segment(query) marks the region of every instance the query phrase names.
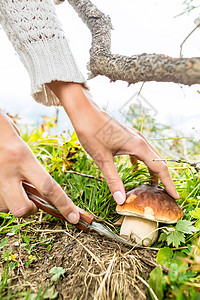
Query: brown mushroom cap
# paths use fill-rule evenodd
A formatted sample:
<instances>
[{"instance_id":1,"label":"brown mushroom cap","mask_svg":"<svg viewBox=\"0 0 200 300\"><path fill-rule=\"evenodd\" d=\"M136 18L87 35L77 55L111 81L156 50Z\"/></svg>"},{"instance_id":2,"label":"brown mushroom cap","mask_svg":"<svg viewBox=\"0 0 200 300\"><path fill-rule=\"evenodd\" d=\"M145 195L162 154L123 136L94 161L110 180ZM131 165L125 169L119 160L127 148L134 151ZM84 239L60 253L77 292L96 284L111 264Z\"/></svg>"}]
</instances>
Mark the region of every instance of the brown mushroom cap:
<instances>
[{"instance_id":1,"label":"brown mushroom cap","mask_svg":"<svg viewBox=\"0 0 200 300\"><path fill-rule=\"evenodd\" d=\"M118 213L122 215L139 216L143 218L153 220L159 222L173 224L171 223L175 223L184 216L184 214L181 208L171 196L163 188L159 187L161 186L145 184L138 186L132 190L127 193L127 197L123 205L117 205L116 210Z\"/></svg>"}]
</instances>

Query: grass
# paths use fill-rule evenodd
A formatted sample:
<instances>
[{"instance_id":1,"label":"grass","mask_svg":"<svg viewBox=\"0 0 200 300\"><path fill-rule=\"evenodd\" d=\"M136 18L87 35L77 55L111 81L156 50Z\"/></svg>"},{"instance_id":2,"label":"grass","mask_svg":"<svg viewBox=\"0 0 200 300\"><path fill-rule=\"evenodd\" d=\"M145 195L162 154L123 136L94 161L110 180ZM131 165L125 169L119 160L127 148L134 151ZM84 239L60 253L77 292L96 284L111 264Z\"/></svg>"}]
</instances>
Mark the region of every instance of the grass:
<instances>
[{"instance_id":1,"label":"grass","mask_svg":"<svg viewBox=\"0 0 200 300\"><path fill-rule=\"evenodd\" d=\"M59 286L66 276L72 278L71 270L75 269L75 264L82 266L81 270L86 269L84 275L85 280L84 295L90 295L90 289L95 278L94 288L95 292L94 299L129 299L127 295L135 288L143 300L146 295L140 288L140 284L147 287L150 299L177 299L181 300L190 299L199 299L200 295L200 224L198 220L200 216L200 176L198 171L192 166L169 161L168 165L180 196L178 203L184 211L185 216L182 222L174 226L161 225L159 241L153 246L159 250L154 257L154 261L157 266L152 270L146 271L139 258L136 254L129 251L107 252L106 248L109 244L103 248L103 244L96 237L97 248L96 252L89 246L95 242L90 239L86 245L84 239L79 239L80 232L75 236L71 233L66 231L65 224L54 218L41 212L28 219L17 219L10 214L0 213L0 233L1 237L0 246L0 299L59 299ZM75 133L70 137L54 136L50 134L47 118L45 124L29 133L21 133L24 139L47 170L63 188L76 205L96 215L96 217L111 225L114 230L119 231L119 227L114 228L113 223L120 218L115 211L116 204L100 171L78 143ZM127 192L137 185L150 182L150 178L145 166L141 163L136 171L126 156L115 157L115 164ZM62 262L58 266L59 256L55 259L53 252L56 244L56 239L61 233L68 237L73 248L74 243L79 245L81 254L84 248L85 254L74 261L70 250L68 254L71 259L71 267L63 269ZM36 287L29 279L30 274L26 279L26 272L33 270L36 264L44 261L44 257L48 258L48 263L56 276L56 280L51 280L52 276L50 271L47 276L47 283L40 282ZM174 145L174 140L168 139L160 133L149 137L156 140L160 147L168 150L173 146L173 152L182 157L184 151L180 138L178 143ZM189 140L188 157L198 161L200 146L195 143L195 154L192 140ZM20 278L22 285L17 284L16 277ZM70 290L74 299L80 299ZM55 235L55 239L47 234L48 232ZM83 176L92 174L93 178ZM69 226L74 232L73 226ZM142 128L146 130L143 123Z\"/></svg>"}]
</instances>

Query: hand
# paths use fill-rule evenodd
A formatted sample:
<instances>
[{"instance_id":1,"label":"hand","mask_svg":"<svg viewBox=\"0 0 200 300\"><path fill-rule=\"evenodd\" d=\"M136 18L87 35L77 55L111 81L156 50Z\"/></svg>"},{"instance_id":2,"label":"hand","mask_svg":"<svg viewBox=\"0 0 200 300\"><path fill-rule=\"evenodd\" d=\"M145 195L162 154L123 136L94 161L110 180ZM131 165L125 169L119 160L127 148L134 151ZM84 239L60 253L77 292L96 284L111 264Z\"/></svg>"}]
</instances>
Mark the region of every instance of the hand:
<instances>
[{"instance_id":1,"label":"hand","mask_svg":"<svg viewBox=\"0 0 200 300\"><path fill-rule=\"evenodd\" d=\"M20 137L16 129L6 116L0 113L0 134L1 138L0 149L0 212L6 212L10 211L14 216L19 217L25 216L33 214L37 211L37 207L35 205L27 196L22 186L22 181L25 180L35 186L35 187L45 198L49 202L56 206L59 211L72 223L77 223L79 219L79 213L76 207L61 188L39 163L30 149Z\"/></svg>"},{"instance_id":2,"label":"hand","mask_svg":"<svg viewBox=\"0 0 200 300\"><path fill-rule=\"evenodd\" d=\"M81 143L90 156L92 157L103 173L112 194L118 204L122 204L126 198L124 186L114 164L113 157L116 155L126 154L130 155L132 160L137 160L138 159L144 162L149 169L153 183L157 183L159 177L166 190L173 198L178 199L179 197L165 162L161 161L153 161L153 159L160 159L161 157L159 153L151 146L141 133L134 129L120 123L115 120L106 113L98 108L92 101L89 93L78 84L59 82L52 82L49 86L61 101L75 129Z\"/></svg>"}]
</instances>

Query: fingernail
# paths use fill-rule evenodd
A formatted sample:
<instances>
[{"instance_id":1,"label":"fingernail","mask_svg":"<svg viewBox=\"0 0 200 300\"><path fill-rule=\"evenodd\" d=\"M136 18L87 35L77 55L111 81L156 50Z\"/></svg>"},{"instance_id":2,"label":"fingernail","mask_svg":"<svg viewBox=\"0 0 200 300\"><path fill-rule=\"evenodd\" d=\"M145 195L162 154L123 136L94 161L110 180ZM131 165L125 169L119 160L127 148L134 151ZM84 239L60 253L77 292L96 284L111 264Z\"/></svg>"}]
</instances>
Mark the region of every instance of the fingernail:
<instances>
[{"instance_id":1,"label":"fingernail","mask_svg":"<svg viewBox=\"0 0 200 300\"><path fill-rule=\"evenodd\" d=\"M180 197L178 192L176 190L176 196L177 194L176 199L177 199L181 198Z\"/></svg>"},{"instance_id":2,"label":"fingernail","mask_svg":"<svg viewBox=\"0 0 200 300\"><path fill-rule=\"evenodd\" d=\"M114 193L113 196L115 200L117 203L118 204L120 205L124 203L125 199L125 197L122 193L121 191L118 191Z\"/></svg>"},{"instance_id":3,"label":"fingernail","mask_svg":"<svg viewBox=\"0 0 200 300\"><path fill-rule=\"evenodd\" d=\"M76 224L79 220L79 215L75 213L71 212L68 216L67 219L68 219L70 223Z\"/></svg>"}]
</instances>

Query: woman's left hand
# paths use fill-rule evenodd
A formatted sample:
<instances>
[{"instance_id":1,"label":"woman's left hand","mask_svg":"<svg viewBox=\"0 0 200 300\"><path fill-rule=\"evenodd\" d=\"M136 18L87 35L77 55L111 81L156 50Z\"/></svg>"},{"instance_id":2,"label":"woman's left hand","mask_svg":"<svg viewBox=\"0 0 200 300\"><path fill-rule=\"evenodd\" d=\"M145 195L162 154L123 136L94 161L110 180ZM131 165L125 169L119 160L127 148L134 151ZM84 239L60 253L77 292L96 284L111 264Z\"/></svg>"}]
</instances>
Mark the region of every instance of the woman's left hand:
<instances>
[{"instance_id":1,"label":"woman's left hand","mask_svg":"<svg viewBox=\"0 0 200 300\"><path fill-rule=\"evenodd\" d=\"M122 181L115 167L113 157L117 155L127 154L131 156L131 159L143 161L149 169L152 179L152 183L158 183L158 177L165 187L166 191L174 198L178 200L179 196L171 177L167 166L164 161L154 161L154 159L160 159L162 158L158 152L148 142L140 132L117 121L109 115L97 107L95 103L91 100L90 95L87 91L82 88L80 84L53 82L50 87L61 101L67 113L70 118L75 129L80 142L88 153L104 174L106 181L114 198L118 204L122 204L126 198L124 186Z\"/></svg>"}]
</instances>

